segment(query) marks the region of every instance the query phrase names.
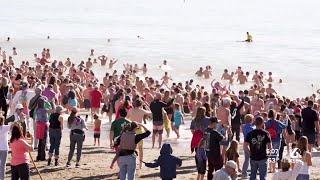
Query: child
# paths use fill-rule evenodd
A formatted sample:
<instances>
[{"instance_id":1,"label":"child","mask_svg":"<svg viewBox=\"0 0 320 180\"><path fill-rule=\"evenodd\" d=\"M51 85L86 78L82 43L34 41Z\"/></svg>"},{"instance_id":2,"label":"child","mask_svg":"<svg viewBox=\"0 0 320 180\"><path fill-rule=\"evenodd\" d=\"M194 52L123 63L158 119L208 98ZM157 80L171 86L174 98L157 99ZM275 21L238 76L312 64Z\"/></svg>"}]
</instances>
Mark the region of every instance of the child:
<instances>
[{"instance_id":1,"label":"child","mask_svg":"<svg viewBox=\"0 0 320 180\"><path fill-rule=\"evenodd\" d=\"M180 105L177 103L175 103L174 106L174 124L173 129L177 136L178 139L180 136L179 131L179 127L181 124L182 122L184 125L183 120L183 115L181 111Z\"/></svg>"},{"instance_id":2,"label":"child","mask_svg":"<svg viewBox=\"0 0 320 180\"><path fill-rule=\"evenodd\" d=\"M217 131L217 126L219 122L219 121L216 117L212 117L208 120L210 120L210 124L208 128L205 131L203 136L206 142L205 143L206 153L208 160L208 179L212 179L213 177L213 171L217 171L223 167L223 156L221 155L221 151L220 144L224 137L221 133Z\"/></svg>"},{"instance_id":3,"label":"child","mask_svg":"<svg viewBox=\"0 0 320 180\"><path fill-rule=\"evenodd\" d=\"M171 123L167 113L164 109L162 112L163 116L164 126L165 129L167 134L167 138L169 138L171 129L170 127L170 123Z\"/></svg>"},{"instance_id":4,"label":"child","mask_svg":"<svg viewBox=\"0 0 320 180\"><path fill-rule=\"evenodd\" d=\"M239 159L238 144L239 144L237 140L232 140L229 147L226 152L225 158L227 161L232 160L236 162L238 167L238 171L241 172L241 170L239 164Z\"/></svg>"},{"instance_id":5,"label":"child","mask_svg":"<svg viewBox=\"0 0 320 180\"><path fill-rule=\"evenodd\" d=\"M95 114L93 115L94 121L94 146L96 145L96 141L98 142L98 146L100 146L100 137L101 125L101 121L98 116L99 115Z\"/></svg>"},{"instance_id":6,"label":"child","mask_svg":"<svg viewBox=\"0 0 320 180\"><path fill-rule=\"evenodd\" d=\"M182 164L182 160L172 155L172 149L170 144L168 144L164 143L160 151L160 155L158 159L154 162L156 163L145 163L146 166L152 168L154 168L160 166L160 179L171 180L175 178L176 178L176 168L181 166Z\"/></svg>"},{"instance_id":7,"label":"child","mask_svg":"<svg viewBox=\"0 0 320 180\"><path fill-rule=\"evenodd\" d=\"M205 139L202 139L200 142L199 146L196 151L196 158L197 164L196 162L198 174L197 179L198 180L203 180L204 178L204 177L206 170L206 166L207 158L205 150Z\"/></svg>"}]
</instances>

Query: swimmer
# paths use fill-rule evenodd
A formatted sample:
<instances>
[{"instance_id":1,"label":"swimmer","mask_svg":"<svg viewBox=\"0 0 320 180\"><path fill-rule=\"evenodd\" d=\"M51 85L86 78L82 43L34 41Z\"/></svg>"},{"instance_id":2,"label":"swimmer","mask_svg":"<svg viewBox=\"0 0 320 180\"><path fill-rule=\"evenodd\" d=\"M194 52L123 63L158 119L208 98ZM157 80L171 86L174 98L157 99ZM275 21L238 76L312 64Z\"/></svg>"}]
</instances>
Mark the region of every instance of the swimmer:
<instances>
[{"instance_id":1,"label":"swimmer","mask_svg":"<svg viewBox=\"0 0 320 180\"><path fill-rule=\"evenodd\" d=\"M8 62L9 60L9 65L14 66L14 62L12 58L12 56L9 56Z\"/></svg>"},{"instance_id":2,"label":"swimmer","mask_svg":"<svg viewBox=\"0 0 320 180\"><path fill-rule=\"evenodd\" d=\"M137 72L140 71L140 67L139 69L138 64L135 64L133 68L133 71Z\"/></svg>"},{"instance_id":3,"label":"swimmer","mask_svg":"<svg viewBox=\"0 0 320 180\"><path fill-rule=\"evenodd\" d=\"M115 64L119 61L117 60L111 59L109 65L109 69L112 69L114 65Z\"/></svg>"},{"instance_id":4,"label":"swimmer","mask_svg":"<svg viewBox=\"0 0 320 180\"><path fill-rule=\"evenodd\" d=\"M138 35L137 38L140 39L144 39L144 38Z\"/></svg>"},{"instance_id":5,"label":"swimmer","mask_svg":"<svg viewBox=\"0 0 320 180\"><path fill-rule=\"evenodd\" d=\"M160 69L162 66L167 66L167 60L164 60L162 65L160 65Z\"/></svg>"},{"instance_id":6,"label":"swimmer","mask_svg":"<svg viewBox=\"0 0 320 180\"><path fill-rule=\"evenodd\" d=\"M38 63L40 62L40 58L38 57L36 53L34 55L34 61Z\"/></svg>"},{"instance_id":7,"label":"swimmer","mask_svg":"<svg viewBox=\"0 0 320 180\"><path fill-rule=\"evenodd\" d=\"M238 74L237 83L239 81L240 84L246 84L244 83L248 82L247 76L245 75L244 74L242 71Z\"/></svg>"},{"instance_id":8,"label":"swimmer","mask_svg":"<svg viewBox=\"0 0 320 180\"><path fill-rule=\"evenodd\" d=\"M51 58L50 49L47 49L45 55L46 59L50 59Z\"/></svg>"},{"instance_id":9,"label":"swimmer","mask_svg":"<svg viewBox=\"0 0 320 180\"><path fill-rule=\"evenodd\" d=\"M13 47L13 55L17 55L16 49L17 48Z\"/></svg>"},{"instance_id":10,"label":"swimmer","mask_svg":"<svg viewBox=\"0 0 320 180\"><path fill-rule=\"evenodd\" d=\"M168 74L168 72L165 72L165 75L160 79L163 80L163 84L169 85L167 84L169 84L169 80L173 80L172 79Z\"/></svg>"},{"instance_id":11,"label":"swimmer","mask_svg":"<svg viewBox=\"0 0 320 180\"><path fill-rule=\"evenodd\" d=\"M245 74L248 79L250 74L249 72L245 72L247 73Z\"/></svg>"},{"instance_id":12,"label":"swimmer","mask_svg":"<svg viewBox=\"0 0 320 180\"><path fill-rule=\"evenodd\" d=\"M90 56L94 56L94 49L91 49L91 51Z\"/></svg>"},{"instance_id":13,"label":"swimmer","mask_svg":"<svg viewBox=\"0 0 320 180\"><path fill-rule=\"evenodd\" d=\"M268 88L266 88L266 93L269 94L277 94L275 90L272 88L272 84L268 84Z\"/></svg>"},{"instance_id":14,"label":"swimmer","mask_svg":"<svg viewBox=\"0 0 320 180\"><path fill-rule=\"evenodd\" d=\"M50 39L50 36L47 36L47 39Z\"/></svg>"},{"instance_id":15,"label":"swimmer","mask_svg":"<svg viewBox=\"0 0 320 180\"><path fill-rule=\"evenodd\" d=\"M67 58L66 63L65 61L65 65L66 67L70 67L72 63L70 59L71 58Z\"/></svg>"},{"instance_id":16,"label":"swimmer","mask_svg":"<svg viewBox=\"0 0 320 180\"><path fill-rule=\"evenodd\" d=\"M247 40L246 38L245 42L252 42L253 40L252 39L252 35L249 34L249 32L247 32Z\"/></svg>"},{"instance_id":17,"label":"swimmer","mask_svg":"<svg viewBox=\"0 0 320 180\"><path fill-rule=\"evenodd\" d=\"M10 37L7 37L7 41L9 42L10 41Z\"/></svg>"},{"instance_id":18,"label":"swimmer","mask_svg":"<svg viewBox=\"0 0 320 180\"><path fill-rule=\"evenodd\" d=\"M92 67L93 63L91 62L91 58L88 58L87 62L86 63L86 68L90 69Z\"/></svg>"},{"instance_id":19,"label":"swimmer","mask_svg":"<svg viewBox=\"0 0 320 180\"><path fill-rule=\"evenodd\" d=\"M258 79L259 75L257 70L255 70L255 74L253 75L252 79L254 82L258 82Z\"/></svg>"},{"instance_id":20,"label":"swimmer","mask_svg":"<svg viewBox=\"0 0 320 180\"><path fill-rule=\"evenodd\" d=\"M198 77L202 77L203 75L203 68L201 66L200 69L195 73Z\"/></svg>"},{"instance_id":21,"label":"swimmer","mask_svg":"<svg viewBox=\"0 0 320 180\"><path fill-rule=\"evenodd\" d=\"M239 73L240 75L242 71L243 73L241 66L238 66L237 71L236 69L235 75L238 75L239 77Z\"/></svg>"},{"instance_id":22,"label":"swimmer","mask_svg":"<svg viewBox=\"0 0 320 180\"><path fill-rule=\"evenodd\" d=\"M107 62L107 60L108 58L104 55L100 56L97 58L100 60L101 64L101 66L105 66Z\"/></svg>"},{"instance_id":23,"label":"swimmer","mask_svg":"<svg viewBox=\"0 0 320 180\"><path fill-rule=\"evenodd\" d=\"M148 69L147 70L147 65L145 64L143 64L142 71L144 75L146 74Z\"/></svg>"},{"instance_id":24,"label":"swimmer","mask_svg":"<svg viewBox=\"0 0 320 180\"><path fill-rule=\"evenodd\" d=\"M6 52L4 50L2 53L3 60L6 60Z\"/></svg>"},{"instance_id":25,"label":"swimmer","mask_svg":"<svg viewBox=\"0 0 320 180\"><path fill-rule=\"evenodd\" d=\"M281 84L283 82L282 79L279 79L279 83Z\"/></svg>"},{"instance_id":26,"label":"swimmer","mask_svg":"<svg viewBox=\"0 0 320 180\"><path fill-rule=\"evenodd\" d=\"M111 41L111 39L107 39L107 42L110 43Z\"/></svg>"},{"instance_id":27,"label":"swimmer","mask_svg":"<svg viewBox=\"0 0 320 180\"><path fill-rule=\"evenodd\" d=\"M229 74L227 69L225 69L223 74L222 75L221 80L230 80L230 76L232 75Z\"/></svg>"},{"instance_id":28,"label":"swimmer","mask_svg":"<svg viewBox=\"0 0 320 180\"><path fill-rule=\"evenodd\" d=\"M269 83L273 82L272 73L273 72L269 72L268 75L269 76L267 80L267 82L271 82Z\"/></svg>"},{"instance_id":29,"label":"swimmer","mask_svg":"<svg viewBox=\"0 0 320 180\"><path fill-rule=\"evenodd\" d=\"M210 66L207 66L205 70L204 69L203 74L205 78L205 79L209 79L212 75L212 71Z\"/></svg>"}]
</instances>

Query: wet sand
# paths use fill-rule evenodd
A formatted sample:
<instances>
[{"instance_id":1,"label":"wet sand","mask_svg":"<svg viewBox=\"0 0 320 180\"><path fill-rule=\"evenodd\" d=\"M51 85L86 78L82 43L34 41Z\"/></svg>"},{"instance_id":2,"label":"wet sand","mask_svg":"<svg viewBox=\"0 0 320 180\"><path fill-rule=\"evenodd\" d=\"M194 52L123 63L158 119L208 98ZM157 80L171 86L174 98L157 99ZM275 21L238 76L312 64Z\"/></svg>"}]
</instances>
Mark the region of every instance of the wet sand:
<instances>
[{"instance_id":1,"label":"wet sand","mask_svg":"<svg viewBox=\"0 0 320 180\"><path fill-rule=\"evenodd\" d=\"M69 130L65 128L63 134L60 150L60 166L56 167L52 166L50 167L46 166L48 162L36 162L36 164L39 169L44 180L58 179L81 180L89 180L104 179L113 180L117 179L117 175L118 169L116 165L114 169L109 168L111 161L115 154L109 147L109 135L110 123L105 120L103 122L101 136L101 147L93 147L93 124L89 117L88 124L89 129L86 133L86 139L84 143L83 152L81 160L81 168L75 168L75 162L76 154L75 154L70 168L65 168L69 147ZM191 120L186 120L186 124L180 126L181 138L177 140L173 131L168 139L166 138L164 132L164 142L170 142L173 148L173 154L179 157L183 160L182 167L178 168L177 180L191 180L196 179L197 174L195 164L194 157L190 151L190 145L191 133L189 129ZM151 136L144 140L144 162L151 162L159 157L159 149L157 148L152 149ZM157 180L159 179L159 168L150 169L144 166L141 170L136 170L136 179ZM320 172L317 167L320 167L320 153L313 153L313 165L311 169L311 175L312 179L320 179ZM31 163L31 179L40 179ZM242 165L243 160L242 143L240 144L240 165ZM10 168L8 165L7 170L6 179L10 179ZM151 130L151 122L147 122L147 128ZM32 156L35 159L37 153L33 151ZM268 179L271 179L271 174L268 174ZM10 154L8 160L10 161Z\"/></svg>"}]
</instances>

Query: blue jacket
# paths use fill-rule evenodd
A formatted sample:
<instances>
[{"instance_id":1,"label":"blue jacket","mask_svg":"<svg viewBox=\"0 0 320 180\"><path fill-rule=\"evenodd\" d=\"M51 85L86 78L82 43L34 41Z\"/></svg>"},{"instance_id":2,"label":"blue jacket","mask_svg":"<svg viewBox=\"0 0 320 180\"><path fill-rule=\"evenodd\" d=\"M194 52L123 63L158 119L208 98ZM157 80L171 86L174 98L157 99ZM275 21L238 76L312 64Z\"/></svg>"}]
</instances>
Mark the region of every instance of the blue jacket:
<instances>
[{"instance_id":1,"label":"blue jacket","mask_svg":"<svg viewBox=\"0 0 320 180\"><path fill-rule=\"evenodd\" d=\"M176 168L181 166L182 164L182 160L176 157L171 155L172 153L172 149L170 144L163 144L163 145L160 151L160 155L157 160L153 163L145 163L146 166L152 168L154 168L160 166L160 177L163 179L171 179L176 178Z\"/></svg>"}]
</instances>

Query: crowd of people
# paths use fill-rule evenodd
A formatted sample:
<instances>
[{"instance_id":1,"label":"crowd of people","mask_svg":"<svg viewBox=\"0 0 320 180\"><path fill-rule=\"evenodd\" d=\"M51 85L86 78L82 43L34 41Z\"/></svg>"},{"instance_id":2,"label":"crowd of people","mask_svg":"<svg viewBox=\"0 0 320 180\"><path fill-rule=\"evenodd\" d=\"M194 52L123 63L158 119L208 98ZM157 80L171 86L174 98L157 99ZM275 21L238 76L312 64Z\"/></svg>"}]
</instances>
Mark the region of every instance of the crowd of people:
<instances>
[{"instance_id":1,"label":"crowd of people","mask_svg":"<svg viewBox=\"0 0 320 180\"><path fill-rule=\"evenodd\" d=\"M161 148L159 158L153 163L144 163L148 167L160 167L160 176L164 179L176 178L176 167L181 166L183 161L173 155L170 144L162 144L163 132L169 137L172 131L180 138L179 128L188 118L192 120L190 128L192 135L190 150L194 154L198 174L197 179L203 179L206 173L209 180L235 179L239 174L244 178L255 180L259 171L260 180L266 179L269 170L278 179L291 178L301 180L310 178L309 168L312 164L311 152L318 146L319 123L319 99L314 95L304 98L291 99L277 94L272 87L272 72L265 81L262 73L255 72L252 78L254 84L250 89L234 92L217 81L212 81L210 91L191 80L184 82L174 82L167 72L159 81L149 76L146 63L141 68L137 65L124 64L124 71L113 69L118 60L102 55L95 59L94 50L90 50L90 56L86 62L82 61L77 65L68 58L65 62L51 59L50 49L43 48L41 59L34 55L36 64L33 68L28 61L22 61L19 66L15 58L17 51L15 47L11 56L7 57L4 51L0 50L3 60L0 64L1 75L0 96L0 106L2 113L0 117L0 138L0 179L4 179L8 149L8 132L11 132L10 144L11 152L11 167L12 179L28 179L30 175L28 152L37 149L36 161L46 161L49 167L54 157L54 166L59 166L60 146L65 123L70 130L70 148L66 166L71 167L75 148L77 148L75 167L81 167L82 145L86 138L87 122L91 116L94 121L94 145L100 145L101 119L105 115L111 123L110 136L110 148L115 149L116 153L110 167L113 168L115 163L120 167L119 179L135 179L136 163L136 154L138 154L140 162L143 162L144 148L143 139L152 135L152 148ZM221 79L233 82L233 76L237 76L240 84L248 81L249 73L245 75L240 66L236 72L229 73L226 69ZM108 70L113 73L106 73L101 81L92 69L99 59L103 67L109 62ZM204 70L200 69L196 74L209 79L212 75L212 67L208 66ZM244 162L240 164L239 147L242 143L244 154ZM143 124L148 120L152 120L152 130L148 130ZM284 153L285 147L288 154L295 154L294 158L286 159ZM90 112L81 117L83 111ZM248 174L249 164L252 170ZM269 83L266 87L263 82ZM64 119L67 115L66 124Z\"/></svg>"}]
</instances>

